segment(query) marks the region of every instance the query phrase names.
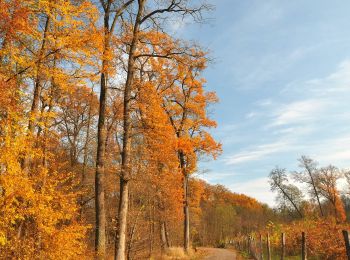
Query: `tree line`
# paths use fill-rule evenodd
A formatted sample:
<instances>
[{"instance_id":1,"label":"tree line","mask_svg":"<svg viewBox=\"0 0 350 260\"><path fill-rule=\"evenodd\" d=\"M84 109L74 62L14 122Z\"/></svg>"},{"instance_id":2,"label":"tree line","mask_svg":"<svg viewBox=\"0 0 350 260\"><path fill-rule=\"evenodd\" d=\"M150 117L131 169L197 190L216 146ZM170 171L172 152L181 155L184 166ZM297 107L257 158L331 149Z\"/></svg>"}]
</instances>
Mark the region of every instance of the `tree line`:
<instances>
[{"instance_id":1,"label":"tree line","mask_svg":"<svg viewBox=\"0 0 350 260\"><path fill-rule=\"evenodd\" d=\"M277 193L277 201L280 211L292 218L304 218L310 215L317 216L323 218L332 217L338 222L342 222L346 221L346 215L345 206L347 202L350 182L350 175L349 171L341 169L333 165L319 167L316 161L306 156L302 156L299 160L299 165L300 171L295 171L288 173L286 169L277 167L271 171L269 176L270 180L271 190ZM341 181L346 184L345 190L341 191L339 185ZM297 186L298 182L301 185Z\"/></svg>"}]
</instances>

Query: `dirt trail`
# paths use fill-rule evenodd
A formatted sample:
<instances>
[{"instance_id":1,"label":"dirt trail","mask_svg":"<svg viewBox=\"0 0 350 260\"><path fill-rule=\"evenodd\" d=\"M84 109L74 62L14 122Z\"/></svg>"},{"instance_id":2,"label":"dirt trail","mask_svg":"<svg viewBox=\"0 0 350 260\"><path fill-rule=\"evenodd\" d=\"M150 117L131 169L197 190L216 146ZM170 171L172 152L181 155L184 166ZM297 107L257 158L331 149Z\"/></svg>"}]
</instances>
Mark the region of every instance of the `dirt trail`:
<instances>
[{"instance_id":1,"label":"dirt trail","mask_svg":"<svg viewBox=\"0 0 350 260\"><path fill-rule=\"evenodd\" d=\"M200 248L202 249L206 252L206 256L202 259L207 260L238 260L236 253L232 250L227 249L215 248Z\"/></svg>"}]
</instances>

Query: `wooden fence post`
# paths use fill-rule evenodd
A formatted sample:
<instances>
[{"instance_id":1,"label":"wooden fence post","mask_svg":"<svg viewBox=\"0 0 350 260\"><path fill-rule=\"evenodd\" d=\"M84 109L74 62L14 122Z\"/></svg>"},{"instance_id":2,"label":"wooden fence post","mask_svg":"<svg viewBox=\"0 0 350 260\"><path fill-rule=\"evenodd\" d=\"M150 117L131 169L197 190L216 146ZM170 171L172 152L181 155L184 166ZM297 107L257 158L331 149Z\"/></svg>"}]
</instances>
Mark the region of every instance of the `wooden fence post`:
<instances>
[{"instance_id":1,"label":"wooden fence post","mask_svg":"<svg viewBox=\"0 0 350 260\"><path fill-rule=\"evenodd\" d=\"M260 238L259 245L260 257L259 255L260 259L261 260L263 260L263 241L262 234L260 234Z\"/></svg>"},{"instance_id":2,"label":"wooden fence post","mask_svg":"<svg viewBox=\"0 0 350 260\"><path fill-rule=\"evenodd\" d=\"M285 256L285 244L286 242L285 233L282 233L281 236L281 260L284 260Z\"/></svg>"},{"instance_id":3,"label":"wooden fence post","mask_svg":"<svg viewBox=\"0 0 350 260\"><path fill-rule=\"evenodd\" d=\"M307 248L306 237L306 233L304 232L302 232L302 260L307 260Z\"/></svg>"},{"instance_id":4,"label":"wooden fence post","mask_svg":"<svg viewBox=\"0 0 350 260\"><path fill-rule=\"evenodd\" d=\"M348 260L350 260L350 248L349 239L349 235L347 230L343 230L342 232L343 234L345 245L347 256Z\"/></svg>"},{"instance_id":5,"label":"wooden fence post","mask_svg":"<svg viewBox=\"0 0 350 260\"><path fill-rule=\"evenodd\" d=\"M267 260L271 260L271 255L270 240L269 233L267 233L267 242L266 240L267 246Z\"/></svg>"}]
</instances>

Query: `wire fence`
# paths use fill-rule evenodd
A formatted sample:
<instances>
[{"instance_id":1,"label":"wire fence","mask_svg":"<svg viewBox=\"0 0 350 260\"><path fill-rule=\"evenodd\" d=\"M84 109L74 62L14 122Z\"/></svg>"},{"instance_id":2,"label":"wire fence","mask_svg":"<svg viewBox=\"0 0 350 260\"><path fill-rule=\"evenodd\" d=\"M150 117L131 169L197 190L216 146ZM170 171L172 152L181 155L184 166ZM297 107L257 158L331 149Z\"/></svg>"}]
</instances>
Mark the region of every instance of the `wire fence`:
<instances>
[{"instance_id":1,"label":"wire fence","mask_svg":"<svg viewBox=\"0 0 350 260\"><path fill-rule=\"evenodd\" d=\"M231 242L236 249L240 251L257 260L264 260L279 259L283 260L289 255L286 255L286 234L281 232L279 242L279 247L273 255L272 254L270 239L269 234L256 236L242 236L236 239ZM301 260L307 260L308 255L307 240L307 235L305 232L301 232L300 237L300 251L296 253L301 256ZM347 230L343 230L344 248L344 252L346 252L346 259L350 260L350 243L349 234Z\"/></svg>"}]
</instances>

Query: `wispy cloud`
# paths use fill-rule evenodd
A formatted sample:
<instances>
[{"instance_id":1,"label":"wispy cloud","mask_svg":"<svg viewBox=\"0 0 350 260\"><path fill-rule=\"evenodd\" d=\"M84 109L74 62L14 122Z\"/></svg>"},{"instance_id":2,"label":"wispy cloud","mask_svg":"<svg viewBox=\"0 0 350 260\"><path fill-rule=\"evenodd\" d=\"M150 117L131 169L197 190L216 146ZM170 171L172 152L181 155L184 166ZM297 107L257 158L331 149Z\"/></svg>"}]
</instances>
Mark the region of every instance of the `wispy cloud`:
<instances>
[{"instance_id":1,"label":"wispy cloud","mask_svg":"<svg viewBox=\"0 0 350 260\"><path fill-rule=\"evenodd\" d=\"M288 104L277 107L273 112L273 120L270 126L279 126L293 124L297 124L308 123L318 119L319 115L323 116L323 112L329 104L328 100L316 99L306 99L308 100L303 100L292 102Z\"/></svg>"},{"instance_id":2,"label":"wispy cloud","mask_svg":"<svg viewBox=\"0 0 350 260\"><path fill-rule=\"evenodd\" d=\"M266 203L271 206L275 206L275 201L273 193L270 190L270 186L268 182L268 177L264 177L260 178L255 178L257 179L247 181L239 182L234 183L229 186L230 189L238 193L243 193L247 195L257 199L259 201Z\"/></svg>"},{"instance_id":3,"label":"wispy cloud","mask_svg":"<svg viewBox=\"0 0 350 260\"><path fill-rule=\"evenodd\" d=\"M207 181L212 183L219 182L223 179L232 178L240 174L236 173L238 172L231 170L233 171L216 172L218 171L208 171L201 176L201 178Z\"/></svg>"},{"instance_id":4,"label":"wispy cloud","mask_svg":"<svg viewBox=\"0 0 350 260\"><path fill-rule=\"evenodd\" d=\"M309 91L315 95L329 97L329 95L336 95L344 92L349 93L350 79L350 60L345 60L339 64L337 70L329 75L325 77L312 79L306 82L305 81L305 85Z\"/></svg>"},{"instance_id":5,"label":"wispy cloud","mask_svg":"<svg viewBox=\"0 0 350 260\"><path fill-rule=\"evenodd\" d=\"M273 103L271 99L262 99L264 100L260 100L256 102L256 105L260 107L267 107L273 104Z\"/></svg>"},{"instance_id":6,"label":"wispy cloud","mask_svg":"<svg viewBox=\"0 0 350 260\"><path fill-rule=\"evenodd\" d=\"M350 61L345 61L340 64L336 71L322 78L307 80L298 83L298 92L293 95L290 91L287 102L283 102L283 98L276 97L255 102L257 110L253 110L244 116L248 120L255 120L258 116L262 124L255 127L254 136L245 135L248 146L241 147L240 151L226 157L224 161L226 165L240 165L255 161L263 161L269 158L280 157L282 153L295 152L293 153L308 154L318 156L322 158L332 158L336 161L342 160L350 160L350 149L345 146L345 142L350 147L350 141L344 142L348 133L339 129L344 129L345 125L336 125L343 120L350 119L350 113L346 111L350 97L350 88L346 89L345 86L350 86ZM259 144L254 145L250 144L253 139ZM265 136L262 140L259 140L257 135ZM327 94L324 94L322 90L326 90ZM281 94L285 95L284 90ZM337 141L342 138L341 142Z\"/></svg>"},{"instance_id":7,"label":"wispy cloud","mask_svg":"<svg viewBox=\"0 0 350 260\"><path fill-rule=\"evenodd\" d=\"M225 159L225 163L228 165L232 165L244 163L261 159L268 155L283 151L287 150L288 149L289 143L285 141L279 141L269 144L265 144L254 147L246 151L241 152L232 156L230 156Z\"/></svg>"},{"instance_id":8,"label":"wispy cloud","mask_svg":"<svg viewBox=\"0 0 350 260\"><path fill-rule=\"evenodd\" d=\"M318 161L322 164L333 164L341 167L350 168L350 132L348 133L344 133L340 136L335 136L328 139L324 140L317 144L312 154L315 158Z\"/></svg>"},{"instance_id":9,"label":"wispy cloud","mask_svg":"<svg viewBox=\"0 0 350 260\"><path fill-rule=\"evenodd\" d=\"M257 114L256 112L251 112L245 115L247 116L244 116L248 119L252 118L258 115Z\"/></svg>"}]
</instances>

